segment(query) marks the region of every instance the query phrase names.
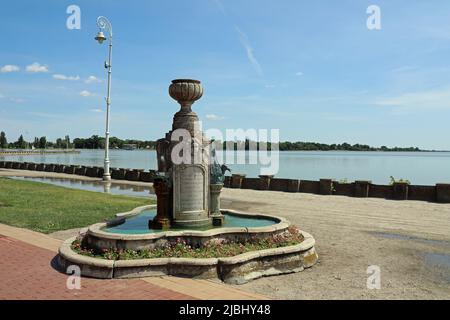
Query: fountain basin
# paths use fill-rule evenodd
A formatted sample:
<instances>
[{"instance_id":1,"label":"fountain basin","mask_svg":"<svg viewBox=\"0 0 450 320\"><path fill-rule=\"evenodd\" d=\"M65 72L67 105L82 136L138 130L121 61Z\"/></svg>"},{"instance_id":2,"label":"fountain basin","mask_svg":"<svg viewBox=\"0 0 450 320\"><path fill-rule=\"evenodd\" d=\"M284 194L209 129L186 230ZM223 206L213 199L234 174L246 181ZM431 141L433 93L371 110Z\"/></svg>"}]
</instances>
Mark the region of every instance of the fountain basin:
<instances>
[{"instance_id":1,"label":"fountain basin","mask_svg":"<svg viewBox=\"0 0 450 320\"><path fill-rule=\"evenodd\" d=\"M202 246L212 239L217 239L233 241L244 241L252 237L260 239L267 238L286 231L290 224L286 219L279 217L268 215L246 213L228 209L220 210L225 216L225 221L232 217L236 219L253 221L255 225L261 224L261 221L266 222L271 221L270 225L255 227L241 226L243 227L225 227L215 228L196 230L192 228L188 229L172 229L168 231L162 230L149 230L144 233L134 233L113 232L114 228L126 223L128 219L133 219L146 210L156 210L156 205L151 205L137 208L132 211L125 213L117 214L115 219L108 222L98 223L90 226L84 238L85 244L88 247L95 250L114 249L122 250L129 249L133 250L152 249L165 246L168 242L172 243L181 240L194 247Z\"/></svg>"},{"instance_id":2,"label":"fountain basin","mask_svg":"<svg viewBox=\"0 0 450 320\"><path fill-rule=\"evenodd\" d=\"M303 271L305 269L313 266L317 262L318 257L314 247L315 241L311 235L302 231L304 241L296 245L278 248L255 251L241 254L233 257L200 259L196 258L162 258L127 260L107 260L95 258L79 254L73 251L71 246L77 237L71 238L65 241L59 250L58 261L59 265L65 270L72 265L80 266L82 276L107 279L116 278L134 278L154 276L178 276L203 279L216 279L231 284L243 284L255 279L262 277Z\"/></svg>"},{"instance_id":3,"label":"fountain basin","mask_svg":"<svg viewBox=\"0 0 450 320\"><path fill-rule=\"evenodd\" d=\"M83 276L98 278L128 278L170 275L206 279L218 279L231 284L241 284L260 277L301 271L314 265L318 259L314 246L316 240L309 234L301 230L303 241L295 245L252 251L229 257L207 258L181 258L177 257L121 260L109 260L78 254L72 247L76 237L66 240L60 248L58 258L59 265L65 270L71 265L78 265ZM267 238L287 231L290 224L286 219L270 215L245 213L233 210L221 210L227 218L232 217L257 221L261 220L272 224L256 227L227 227L213 228L206 230L178 230L162 231L137 234L115 233L110 230L138 216L147 210L155 209L155 205L140 207L126 213L116 214L116 218L111 221L91 225L82 240L88 248L99 250L112 249L122 250L126 249L137 250L157 248L181 239L192 246L201 246L211 240L245 241L251 237L261 239Z\"/></svg>"}]
</instances>

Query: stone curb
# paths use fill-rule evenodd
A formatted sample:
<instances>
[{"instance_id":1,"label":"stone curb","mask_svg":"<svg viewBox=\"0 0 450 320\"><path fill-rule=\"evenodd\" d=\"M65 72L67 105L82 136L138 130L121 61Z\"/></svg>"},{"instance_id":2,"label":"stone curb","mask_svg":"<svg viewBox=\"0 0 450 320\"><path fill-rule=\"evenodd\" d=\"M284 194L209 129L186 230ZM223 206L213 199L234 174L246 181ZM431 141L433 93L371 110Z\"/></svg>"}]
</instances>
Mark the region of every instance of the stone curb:
<instances>
[{"instance_id":1,"label":"stone curb","mask_svg":"<svg viewBox=\"0 0 450 320\"><path fill-rule=\"evenodd\" d=\"M219 258L219 263L222 264L228 264L228 265L246 262L250 260L262 257L275 256L275 255L295 253L308 251L310 249L315 246L315 241L313 237L308 233L301 231L302 235L304 236L304 240L300 244L284 247L267 249L251 252L244 253L236 256L230 257Z\"/></svg>"},{"instance_id":2,"label":"stone curb","mask_svg":"<svg viewBox=\"0 0 450 320\"><path fill-rule=\"evenodd\" d=\"M109 279L113 277L114 261L110 260L100 259L81 255L73 251L71 248L72 243L76 240L75 236L64 241L58 251L58 261L60 266L66 271L69 266L74 265L80 267L81 274L88 277L101 278Z\"/></svg>"},{"instance_id":3,"label":"stone curb","mask_svg":"<svg viewBox=\"0 0 450 320\"><path fill-rule=\"evenodd\" d=\"M126 218L131 217L140 213L145 210L153 209L157 207L157 205L155 204L153 205L148 205L142 206L135 208L132 210L127 212L119 213L115 214L116 217Z\"/></svg>"}]
</instances>

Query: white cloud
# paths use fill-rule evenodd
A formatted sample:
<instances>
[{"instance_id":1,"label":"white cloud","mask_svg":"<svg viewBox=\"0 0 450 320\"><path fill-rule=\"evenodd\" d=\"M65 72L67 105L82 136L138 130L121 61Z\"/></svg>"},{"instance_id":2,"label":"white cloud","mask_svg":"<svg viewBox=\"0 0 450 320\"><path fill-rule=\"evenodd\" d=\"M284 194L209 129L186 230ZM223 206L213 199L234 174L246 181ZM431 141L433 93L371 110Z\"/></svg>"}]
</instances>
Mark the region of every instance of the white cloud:
<instances>
[{"instance_id":1,"label":"white cloud","mask_svg":"<svg viewBox=\"0 0 450 320\"><path fill-rule=\"evenodd\" d=\"M92 83L98 83L102 82L101 80L96 77L92 75L88 77L85 81L85 83L89 84Z\"/></svg>"},{"instance_id":2,"label":"white cloud","mask_svg":"<svg viewBox=\"0 0 450 320\"><path fill-rule=\"evenodd\" d=\"M86 90L84 90L80 92L80 95L84 97L92 96L92 93Z\"/></svg>"},{"instance_id":3,"label":"white cloud","mask_svg":"<svg viewBox=\"0 0 450 320\"><path fill-rule=\"evenodd\" d=\"M15 72L19 71L20 69L18 66L14 65L4 65L4 66L0 68L0 72L2 73L6 73Z\"/></svg>"},{"instance_id":4,"label":"white cloud","mask_svg":"<svg viewBox=\"0 0 450 320\"><path fill-rule=\"evenodd\" d=\"M224 119L223 117L213 114L207 114L206 117L209 120L215 121Z\"/></svg>"},{"instance_id":5,"label":"white cloud","mask_svg":"<svg viewBox=\"0 0 450 320\"><path fill-rule=\"evenodd\" d=\"M91 112L99 113L103 112L103 110L99 108L93 108L95 109L90 109Z\"/></svg>"},{"instance_id":6,"label":"white cloud","mask_svg":"<svg viewBox=\"0 0 450 320\"><path fill-rule=\"evenodd\" d=\"M255 57L253 52L253 48L252 48L248 39L247 35L240 30L236 25L235 27L236 31L238 32L240 41L241 43L245 49L249 60L256 72L261 76L263 75L263 71L261 66Z\"/></svg>"},{"instance_id":7,"label":"white cloud","mask_svg":"<svg viewBox=\"0 0 450 320\"><path fill-rule=\"evenodd\" d=\"M57 80L63 80L76 81L80 79L81 78L77 75L78 76L68 76L61 74L53 74L53 76L52 77Z\"/></svg>"},{"instance_id":8,"label":"white cloud","mask_svg":"<svg viewBox=\"0 0 450 320\"><path fill-rule=\"evenodd\" d=\"M442 109L450 109L450 87L449 87L417 92L411 92L385 98L381 98L375 101L375 105L386 106L390 106L410 110L419 110Z\"/></svg>"},{"instance_id":9,"label":"white cloud","mask_svg":"<svg viewBox=\"0 0 450 320\"><path fill-rule=\"evenodd\" d=\"M49 71L47 65L41 65L40 63L34 62L33 64L26 66L26 70L27 72L38 73L44 73Z\"/></svg>"},{"instance_id":10,"label":"white cloud","mask_svg":"<svg viewBox=\"0 0 450 320\"><path fill-rule=\"evenodd\" d=\"M419 69L418 67L414 66L405 65L405 66L398 67L391 70L391 73L405 73L409 72L416 71Z\"/></svg>"},{"instance_id":11,"label":"white cloud","mask_svg":"<svg viewBox=\"0 0 450 320\"><path fill-rule=\"evenodd\" d=\"M248 59L259 76L263 76L263 71L261 66L255 57L253 51L253 49L246 34L245 33L241 31L239 27L235 25L234 27L239 36L239 39L242 45L246 51ZM217 7L226 18L228 16L224 6L221 0L213 0L213 1Z\"/></svg>"},{"instance_id":12,"label":"white cloud","mask_svg":"<svg viewBox=\"0 0 450 320\"><path fill-rule=\"evenodd\" d=\"M300 71L295 74L297 76L302 76L303 74L304 73Z\"/></svg>"}]
</instances>

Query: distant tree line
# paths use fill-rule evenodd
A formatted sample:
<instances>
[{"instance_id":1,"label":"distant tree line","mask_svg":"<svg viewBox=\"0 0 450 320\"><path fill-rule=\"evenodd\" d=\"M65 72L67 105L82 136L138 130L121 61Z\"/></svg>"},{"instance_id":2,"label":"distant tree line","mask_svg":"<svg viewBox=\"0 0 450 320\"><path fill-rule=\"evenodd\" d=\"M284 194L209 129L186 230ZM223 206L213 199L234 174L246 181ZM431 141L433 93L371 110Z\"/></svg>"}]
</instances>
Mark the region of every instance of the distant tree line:
<instances>
[{"instance_id":1,"label":"distant tree line","mask_svg":"<svg viewBox=\"0 0 450 320\"><path fill-rule=\"evenodd\" d=\"M423 151L416 147L392 147L390 148L385 146L377 147L373 147L368 145L362 144L350 144L345 142L341 144L327 144L311 142L279 142L279 150L287 151L296 150L294 151L300 150L323 151L407 151L411 152L418 151Z\"/></svg>"},{"instance_id":2,"label":"distant tree line","mask_svg":"<svg viewBox=\"0 0 450 320\"><path fill-rule=\"evenodd\" d=\"M71 142L68 134L63 138L58 138L55 142L47 141L47 137L35 137L33 142L26 142L21 134L15 142L8 142L6 135L3 131L0 134L0 149L30 149L33 147L38 149L51 148L65 149L65 148L88 149L104 149L105 145L105 138L95 135L88 138L76 138ZM415 147L388 147L384 146L378 147L373 147L363 144L352 144L347 143L337 144L327 144L311 142L293 142L286 141L278 143L279 151L405 151L409 152L426 151ZM136 149L156 149L156 141L148 140L125 139L125 140L115 137L110 137L110 149L121 149L126 145L136 145ZM242 141L215 141L215 144L222 144L224 150L249 150L251 145L259 149L258 143L248 140ZM271 143L267 143L267 151L272 149Z\"/></svg>"},{"instance_id":3,"label":"distant tree line","mask_svg":"<svg viewBox=\"0 0 450 320\"><path fill-rule=\"evenodd\" d=\"M23 135L20 135L16 142L8 142L5 132L1 131L0 134L0 149L33 149L31 148L40 149L50 148L61 149L70 149L74 148L79 149L104 149L105 145L105 138L97 135L94 135L88 138L76 138L71 142L69 135L67 135L63 138L57 138L56 141L48 141L46 137L35 137L32 142L25 141ZM156 141L144 141L133 139L129 139L123 140L116 137L110 137L110 148L115 149L120 149L127 144L134 144L139 149L155 149L156 145Z\"/></svg>"},{"instance_id":4,"label":"distant tree line","mask_svg":"<svg viewBox=\"0 0 450 320\"><path fill-rule=\"evenodd\" d=\"M115 137L110 137L109 144L110 148L115 149L122 149L126 144L130 145L135 144L137 149L156 149L156 141L149 140L145 141L133 139L127 139L123 140L119 138ZM72 141L76 149L104 149L105 145L105 137L101 137L97 135L94 135L89 138L76 138Z\"/></svg>"},{"instance_id":5,"label":"distant tree line","mask_svg":"<svg viewBox=\"0 0 450 320\"><path fill-rule=\"evenodd\" d=\"M70 143L70 139L68 135L63 138L58 138L55 142L47 141L47 138L45 136L39 137L35 137L33 141L26 141L21 133L16 141L12 142L8 142L5 132L1 131L0 134L0 149L34 149L56 148L58 149L73 148L73 144Z\"/></svg>"},{"instance_id":6,"label":"distant tree line","mask_svg":"<svg viewBox=\"0 0 450 320\"><path fill-rule=\"evenodd\" d=\"M327 144L311 142L293 142L285 141L277 144L280 151L397 151L410 152L425 151L415 147L388 147L384 146L378 147L373 147L363 144L350 144L345 142L341 144ZM223 150L249 150L252 143L252 148L260 149L258 143L250 140L246 140L244 141L230 141L218 142L223 144ZM269 141L266 146L267 151L272 149L272 145Z\"/></svg>"}]
</instances>

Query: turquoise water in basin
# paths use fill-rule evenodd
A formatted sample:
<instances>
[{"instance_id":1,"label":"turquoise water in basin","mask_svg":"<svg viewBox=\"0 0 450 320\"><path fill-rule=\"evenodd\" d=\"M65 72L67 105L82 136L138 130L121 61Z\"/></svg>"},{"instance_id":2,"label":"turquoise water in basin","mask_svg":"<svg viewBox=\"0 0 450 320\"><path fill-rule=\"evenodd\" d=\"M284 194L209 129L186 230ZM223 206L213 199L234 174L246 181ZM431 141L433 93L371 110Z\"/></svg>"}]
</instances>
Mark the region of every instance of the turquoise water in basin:
<instances>
[{"instance_id":1,"label":"turquoise water in basin","mask_svg":"<svg viewBox=\"0 0 450 320\"><path fill-rule=\"evenodd\" d=\"M156 209L152 209L150 210L146 210L136 216L129 218L122 224L110 227L105 227L103 231L112 233L129 234L141 234L162 232L162 230L148 229L148 221L152 219L156 216ZM270 219L241 217L227 214L225 214L225 222L222 227L262 227L272 225L278 222ZM175 227L170 229L171 231L192 230L200 230L202 231L221 227L208 226L209 227L197 228L192 228L188 229Z\"/></svg>"}]
</instances>

